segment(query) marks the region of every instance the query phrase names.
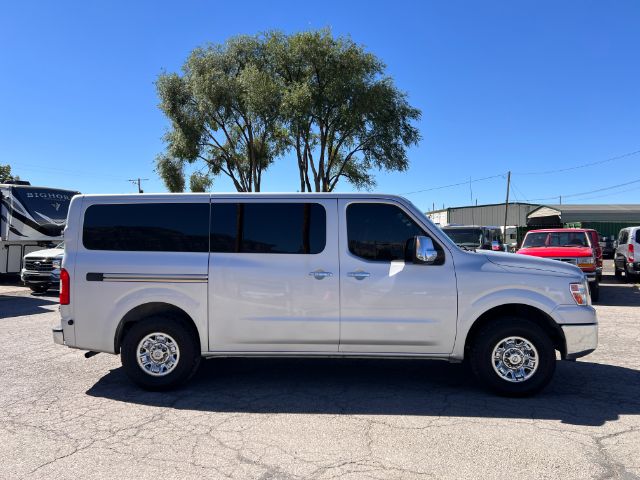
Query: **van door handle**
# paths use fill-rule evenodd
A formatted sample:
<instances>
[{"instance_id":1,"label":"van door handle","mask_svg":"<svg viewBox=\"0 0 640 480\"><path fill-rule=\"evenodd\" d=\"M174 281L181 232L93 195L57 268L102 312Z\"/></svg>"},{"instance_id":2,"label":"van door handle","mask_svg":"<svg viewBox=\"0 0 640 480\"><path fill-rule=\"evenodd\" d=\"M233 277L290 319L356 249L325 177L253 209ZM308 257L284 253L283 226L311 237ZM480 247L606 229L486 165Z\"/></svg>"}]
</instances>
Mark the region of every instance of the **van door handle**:
<instances>
[{"instance_id":1,"label":"van door handle","mask_svg":"<svg viewBox=\"0 0 640 480\"><path fill-rule=\"evenodd\" d=\"M309 276L313 276L316 280L321 280L327 277L331 277L333 275L332 272L328 272L321 270L316 270L318 271L313 271L309 273Z\"/></svg>"},{"instance_id":2,"label":"van door handle","mask_svg":"<svg viewBox=\"0 0 640 480\"><path fill-rule=\"evenodd\" d=\"M353 272L348 272L346 276L354 278L358 280L362 280L371 276L369 272L361 271L355 271Z\"/></svg>"}]
</instances>

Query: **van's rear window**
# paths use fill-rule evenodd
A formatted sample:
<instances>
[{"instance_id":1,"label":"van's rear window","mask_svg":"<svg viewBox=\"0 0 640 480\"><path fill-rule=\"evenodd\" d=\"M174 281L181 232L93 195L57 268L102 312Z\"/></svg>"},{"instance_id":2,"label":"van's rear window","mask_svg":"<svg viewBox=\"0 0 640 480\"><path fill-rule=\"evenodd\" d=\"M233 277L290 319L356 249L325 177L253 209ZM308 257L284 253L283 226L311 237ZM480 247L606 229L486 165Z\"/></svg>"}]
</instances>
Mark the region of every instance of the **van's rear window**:
<instances>
[{"instance_id":1,"label":"van's rear window","mask_svg":"<svg viewBox=\"0 0 640 480\"><path fill-rule=\"evenodd\" d=\"M139 203L137 204L113 204L93 205L87 208L84 216L83 235L83 245L89 250L193 252L209 252L209 203Z\"/></svg>"}]
</instances>

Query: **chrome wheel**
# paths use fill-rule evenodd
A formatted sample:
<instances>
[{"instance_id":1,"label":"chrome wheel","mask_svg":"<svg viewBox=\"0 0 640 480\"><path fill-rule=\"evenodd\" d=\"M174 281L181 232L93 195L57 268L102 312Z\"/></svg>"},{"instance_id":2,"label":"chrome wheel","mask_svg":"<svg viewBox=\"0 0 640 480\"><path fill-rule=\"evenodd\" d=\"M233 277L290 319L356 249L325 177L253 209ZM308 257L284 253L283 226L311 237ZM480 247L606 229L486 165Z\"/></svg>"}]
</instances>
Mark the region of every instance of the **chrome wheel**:
<instances>
[{"instance_id":1,"label":"chrome wheel","mask_svg":"<svg viewBox=\"0 0 640 480\"><path fill-rule=\"evenodd\" d=\"M532 377L538 368L539 355L534 345L524 338L514 336L501 339L494 348L492 354L492 363L494 371L504 380L515 383L525 381Z\"/></svg>"},{"instance_id":2,"label":"chrome wheel","mask_svg":"<svg viewBox=\"0 0 640 480\"><path fill-rule=\"evenodd\" d=\"M145 336L139 343L137 349L137 358L138 364L143 371L148 374L154 376L164 376L170 373L178 363L180 356L180 351L177 342L169 335L159 332L155 332Z\"/></svg>"}]
</instances>

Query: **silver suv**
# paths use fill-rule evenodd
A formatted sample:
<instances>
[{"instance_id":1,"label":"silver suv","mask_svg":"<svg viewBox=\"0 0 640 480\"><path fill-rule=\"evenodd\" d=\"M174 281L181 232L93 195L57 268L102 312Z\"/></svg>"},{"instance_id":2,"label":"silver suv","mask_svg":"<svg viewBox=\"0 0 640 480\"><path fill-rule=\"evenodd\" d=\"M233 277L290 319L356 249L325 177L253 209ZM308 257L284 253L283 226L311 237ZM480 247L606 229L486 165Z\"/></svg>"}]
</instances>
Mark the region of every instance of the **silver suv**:
<instances>
[{"instance_id":1,"label":"silver suv","mask_svg":"<svg viewBox=\"0 0 640 480\"><path fill-rule=\"evenodd\" d=\"M615 270L615 277L622 278L623 271L628 282L637 280L640 274L640 226L634 226L625 228L620 230L618 238L618 245L616 249L614 258Z\"/></svg>"}]
</instances>

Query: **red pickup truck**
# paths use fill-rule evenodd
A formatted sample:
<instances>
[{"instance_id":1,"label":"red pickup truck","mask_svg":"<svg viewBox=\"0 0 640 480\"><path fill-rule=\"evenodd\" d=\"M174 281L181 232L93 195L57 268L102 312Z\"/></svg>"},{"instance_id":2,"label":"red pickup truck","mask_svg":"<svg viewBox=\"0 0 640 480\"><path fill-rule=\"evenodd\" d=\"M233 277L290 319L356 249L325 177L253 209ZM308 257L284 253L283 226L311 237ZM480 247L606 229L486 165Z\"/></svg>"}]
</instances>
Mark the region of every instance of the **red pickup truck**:
<instances>
[{"instance_id":1,"label":"red pickup truck","mask_svg":"<svg viewBox=\"0 0 640 480\"><path fill-rule=\"evenodd\" d=\"M532 230L526 233L521 249L516 253L558 260L578 266L585 274L589 282L591 296L593 301L599 301L599 284L601 272L601 255L598 259L598 253L592 243L590 229L559 229Z\"/></svg>"}]
</instances>

